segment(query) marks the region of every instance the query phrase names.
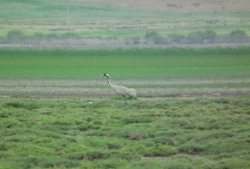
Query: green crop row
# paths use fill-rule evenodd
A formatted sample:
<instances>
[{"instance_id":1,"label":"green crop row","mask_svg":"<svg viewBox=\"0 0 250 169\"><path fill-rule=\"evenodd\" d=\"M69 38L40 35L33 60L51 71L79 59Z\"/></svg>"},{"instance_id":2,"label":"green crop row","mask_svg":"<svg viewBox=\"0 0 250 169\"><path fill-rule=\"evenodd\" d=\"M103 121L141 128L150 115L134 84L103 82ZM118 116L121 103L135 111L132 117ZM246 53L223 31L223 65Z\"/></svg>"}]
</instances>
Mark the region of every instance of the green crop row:
<instances>
[{"instance_id":1,"label":"green crop row","mask_svg":"<svg viewBox=\"0 0 250 169\"><path fill-rule=\"evenodd\" d=\"M250 69L250 48L212 48L208 49L204 48L200 49L176 48L160 49L162 48L154 49L149 48L141 49L111 49L85 50L57 49L45 50L35 49L31 50L19 49L2 49L0 51L0 78L11 78L52 79L98 79L105 72L109 72L113 78L122 79L159 79L180 78L189 79L195 78L206 79L213 78L217 79L224 78L245 78L249 77Z\"/></svg>"}]
</instances>

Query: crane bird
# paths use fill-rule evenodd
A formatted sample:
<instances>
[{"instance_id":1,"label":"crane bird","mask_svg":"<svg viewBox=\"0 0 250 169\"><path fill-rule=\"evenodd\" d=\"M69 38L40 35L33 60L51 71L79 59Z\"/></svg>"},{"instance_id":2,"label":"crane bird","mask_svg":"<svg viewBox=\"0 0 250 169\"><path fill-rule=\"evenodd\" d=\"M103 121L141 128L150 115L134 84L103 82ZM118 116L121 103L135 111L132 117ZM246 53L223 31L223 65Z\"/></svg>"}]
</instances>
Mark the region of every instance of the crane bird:
<instances>
[{"instance_id":1,"label":"crane bird","mask_svg":"<svg viewBox=\"0 0 250 169\"><path fill-rule=\"evenodd\" d=\"M104 73L104 75L107 79L107 82L109 86L113 89L113 91L122 96L125 98L136 98L136 90L132 88L129 88L122 86L115 85L111 83L109 79L109 75L108 73Z\"/></svg>"}]
</instances>

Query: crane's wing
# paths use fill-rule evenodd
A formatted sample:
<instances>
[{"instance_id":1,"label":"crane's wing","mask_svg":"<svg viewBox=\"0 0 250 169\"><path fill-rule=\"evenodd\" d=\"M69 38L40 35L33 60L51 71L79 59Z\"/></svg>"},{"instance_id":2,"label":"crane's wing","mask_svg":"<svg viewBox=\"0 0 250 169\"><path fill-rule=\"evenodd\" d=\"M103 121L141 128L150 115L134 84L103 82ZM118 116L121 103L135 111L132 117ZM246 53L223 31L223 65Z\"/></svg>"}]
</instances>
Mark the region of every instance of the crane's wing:
<instances>
[{"instance_id":1,"label":"crane's wing","mask_svg":"<svg viewBox=\"0 0 250 169\"><path fill-rule=\"evenodd\" d=\"M113 85L115 84L110 84L110 85L115 92L121 95L129 97L136 97L136 93L135 89L128 88L123 86Z\"/></svg>"}]
</instances>

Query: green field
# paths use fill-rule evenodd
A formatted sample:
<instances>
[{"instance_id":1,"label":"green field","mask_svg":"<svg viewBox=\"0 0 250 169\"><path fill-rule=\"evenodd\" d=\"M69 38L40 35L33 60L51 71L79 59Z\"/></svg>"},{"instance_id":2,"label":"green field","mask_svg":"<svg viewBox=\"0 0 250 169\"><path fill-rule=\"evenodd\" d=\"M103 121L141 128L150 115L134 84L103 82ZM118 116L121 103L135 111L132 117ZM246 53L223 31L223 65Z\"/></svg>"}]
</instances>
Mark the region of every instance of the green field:
<instances>
[{"instance_id":1,"label":"green field","mask_svg":"<svg viewBox=\"0 0 250 169\"><path fill-rule=\"evenodd\" d=\"M242 30L249 35L250 26L249 15L249 6L247 0L239 0L235 5L235 1L224 0L219 3L215 3L211 1L201 1L191 0L187 2L182 0L178 0L171 2L158 0L143 2L139 0L133 1L117 1L111 0L103 1L99 0L91 1L73 0L69 2L58 0L51 1L47 0L10 0L12 1L1 0L0 5L0 39L8 39L8 33L14 30L19 30L26 36L31 36L31 38L40 38L44 36L52 38L56 38L61 36L70 37L73 33L73 37L84 38L105 38L128 39L135 38L139 39L144 38L146 32L151 31L156 31L163 37L167 37L172 34L182 35L186 35L192 32L198 31L211 30L222 36L229 33L234 30Z\"/></svg>"},{"instance_id":2,"label":"green field","mask_svg":"<svg viewBox=\"0 0 250 169\"><path fill-rule=\"evenodd\" d=\"M0 169L153 169L249 169L250 163L250 34L250 11L249 0L198 0L70 0L0 0ZM137 91L137 98L126 100L112 91L103 74L109 72L112 83L133 88Z\"/></svg>"},{"instance_id":3,"label":"green field","mask_svg":"<svg viewBox=\"0 0 250 169\"><path fill-rule=\"evenodd\" d=\"M0 169L40 169L44 168L55 169L109 168L174 169L247 169L250 165L249 131L250 87L249 75L250 71L250 47L240 48L154 48L132 49L109 49L87 50L59 49L0 49ZM139 99L135 100L129 100L125 105L122 97L116 97L108 87L103 76L103 72L109 72L114 83L133 87L137 90Z\"/></svg>"},{"instance_id":4,"label":"green field","mask_svg":"<svg viewBox=\"0 0 250 169\"><path fill-rule=\"evenodd\" d=\"M0 79L80 79L84 80L103 79L102 74L106 72L110 73L114 79L161 79L165 80L172 79L244 79L249 78L250 70L250 48L222 48L200 49L173 48L165 49L152 49L118 49L86 50L31 50L19 49L15 50L11 49L0 49Z\"/></svg>"},{"instance_id":5,"label":"green field","mask_svg":"<svg viewBox=\"0 0 250 169\"><path fill-rule=\"evenodd\" d=\"M52 99L41 99L17 98L0 99L0 169L40 169L44 168L57 169L72 168L76 169L91 168L109 168L164 169L247 169L250 165L249 129L250 123L250 97L227 97L210 99L205 98L187 99L167 99L131 100L125 108L121 99L116 98L100 100Z\"/></svg>"}]
</instances>

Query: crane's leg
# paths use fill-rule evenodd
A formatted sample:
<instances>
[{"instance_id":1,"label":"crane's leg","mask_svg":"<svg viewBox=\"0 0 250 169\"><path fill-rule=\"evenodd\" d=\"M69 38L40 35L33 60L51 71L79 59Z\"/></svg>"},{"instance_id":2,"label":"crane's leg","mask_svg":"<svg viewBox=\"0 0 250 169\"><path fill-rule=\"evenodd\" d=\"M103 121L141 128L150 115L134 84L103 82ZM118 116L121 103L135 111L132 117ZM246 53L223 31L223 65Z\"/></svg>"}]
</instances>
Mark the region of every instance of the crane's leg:
<instances>
[{"instance_id":1,"label":"crane's leg","mask_svg":"<svg viewBox=\"0 0 250 169\"><path fill-rule=\"evenodd\" d=\"M128 104L128 98L126 97L124 97L124 106L125 108Z\"/></svg>"}]
</instances>

